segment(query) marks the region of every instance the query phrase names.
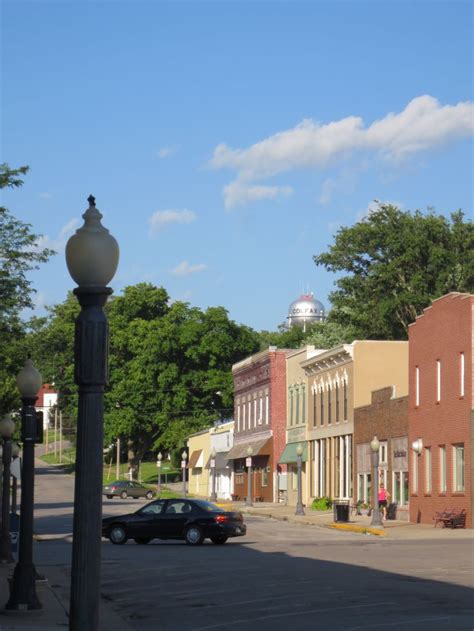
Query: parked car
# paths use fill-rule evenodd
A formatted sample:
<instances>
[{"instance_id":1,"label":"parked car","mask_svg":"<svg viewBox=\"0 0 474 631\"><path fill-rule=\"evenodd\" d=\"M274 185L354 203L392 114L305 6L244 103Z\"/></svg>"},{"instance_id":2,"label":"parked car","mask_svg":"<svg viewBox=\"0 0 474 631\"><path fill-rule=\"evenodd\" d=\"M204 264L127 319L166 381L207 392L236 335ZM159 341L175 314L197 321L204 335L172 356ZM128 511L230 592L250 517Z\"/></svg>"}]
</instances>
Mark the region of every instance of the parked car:
<instances>
[{"instance_id":1,"label":"parked car","mask_svg":"<svg viewBox=\"0 0 474 631\"><path fill-rule=\"evenodd\" d=\"M184 539L188 545L200 545L207 537L215 544L223 544L231 537L242 536L246 534L246 526L243 522L243 516L241 512L226 511L212 503L205 500L183 498L181 499L158 499L146 505L135 512L120 516L107 517L102 520L102 536L109 539L113 544L124 544L129 538L133 538L137 544L147 544L153 539Z\"/></svg>"},{"instance_id":2,"label":"parked car","mask_svg":"<svg viewBox=\"0 0 474 631\"><path fill-rule=\"evenodd\" d=\"M154 494L153 491L134 481L127 481L121 480L119 481L115 481L103 487L103 493L109 500L117 496L123 499L128 497L137 498L144 497L149 500L153 498Z\"/></svg>"}]
</instances>

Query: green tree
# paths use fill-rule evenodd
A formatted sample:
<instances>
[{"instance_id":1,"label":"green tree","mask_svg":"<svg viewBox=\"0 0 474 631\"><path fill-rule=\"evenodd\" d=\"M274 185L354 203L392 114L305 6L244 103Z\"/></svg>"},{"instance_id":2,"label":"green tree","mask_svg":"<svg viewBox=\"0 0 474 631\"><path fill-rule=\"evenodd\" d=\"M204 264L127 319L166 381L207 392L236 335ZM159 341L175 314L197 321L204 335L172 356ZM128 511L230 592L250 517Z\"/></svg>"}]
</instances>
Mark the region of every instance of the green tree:
<instances>
[{"instance_id":1,"label":"green tree","mask_svg":"<svg viewBox=\"0 0 474 631\"><path fill-rule=\"evenodd\" d=\"M32 295L36 292L27 274L38 267L40 263L45 263L54 252L46 248L37 248L38 236L31 231L31 226L17 219L4 207L0 205L0 414L10 411L19 405L19 399L15 382L15 378L23 360L21 341L24 334L24 326L19 314L23 309L33 307ZM29 169L26 165L14 170L6 164L0 164L0 188L17 188L23 184L21 177L27 173Z\"/></svg>"},{"instance_id":2,"label":"green tree","mask_svg":"<svg viewBox=\"0 0 474 631\"><path fill-rule=\"evenodd\" d=\"M463 211L458 211L452 214L450 219L434 213L405 212L390 204L379 203L377 210L353 226L340 229L328 251L314 256L315 265L322 265L328 270L342 275L336 282L337 289L330 294L332 308L328 320L350 328L359 339L406 339L408 326L434 299L451 291L470 292L474 289L474 231L472 222L465 221Z\"/></svg>"}]
</instances>

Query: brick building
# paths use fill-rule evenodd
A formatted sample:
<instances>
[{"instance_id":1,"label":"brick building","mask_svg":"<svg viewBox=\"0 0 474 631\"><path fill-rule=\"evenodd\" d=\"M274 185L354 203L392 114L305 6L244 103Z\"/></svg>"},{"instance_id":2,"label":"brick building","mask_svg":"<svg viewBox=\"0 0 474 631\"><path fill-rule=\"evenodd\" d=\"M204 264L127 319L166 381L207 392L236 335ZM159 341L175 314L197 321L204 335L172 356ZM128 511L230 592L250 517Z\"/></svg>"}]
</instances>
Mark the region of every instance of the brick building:
<instances>
[{"instance_id":1,"label":"brick building","mask_svg":"<svg viewBox=\"0 0 474 631\"><path fill-rule=\"evenodd\" d=\"M372 504L372 475L370 442L376 435L380 442L379 455L379 484L383 483L390 494L390 501L397 504L396 519L408 520L409 481L408 460L408 396L394 398L394 387L390 386L372 392L370 405L354 408L354 480L355 484L354 495L356 500Z\"/></svg>"},{"instance_id":2,"label":"brick building","mask_svg":"<svg viewBox=\"0 0 474 631\"><path fill-rule=\"evenodd\" d=\"M267 350L262 351L243 360L232 367L234 386L234 444L227 456L234 464L234 495L244 498L247 494L247 474L246 459L248 447L252 447L253 452L252 499L261 498L265 501L276 501L278 494L277 464L285 446L286 414L286 355L290 351L271 346Z\"/></svg>"},{"instance_id":3,"label":"brick building","mask_svg":"<svg viewBox=\"0 0 474 631\"><path fill-rule=\"evenodd\" d=\"M474 298L472 294L451 293L434 301L409 328L409 390L410 500L410 522L431 523L435 512L450 508L467 509L466 525L472 528L473 486L473 469L472 452L474 416L473 411L473 348Z\"/></svg>"}]
</instances>

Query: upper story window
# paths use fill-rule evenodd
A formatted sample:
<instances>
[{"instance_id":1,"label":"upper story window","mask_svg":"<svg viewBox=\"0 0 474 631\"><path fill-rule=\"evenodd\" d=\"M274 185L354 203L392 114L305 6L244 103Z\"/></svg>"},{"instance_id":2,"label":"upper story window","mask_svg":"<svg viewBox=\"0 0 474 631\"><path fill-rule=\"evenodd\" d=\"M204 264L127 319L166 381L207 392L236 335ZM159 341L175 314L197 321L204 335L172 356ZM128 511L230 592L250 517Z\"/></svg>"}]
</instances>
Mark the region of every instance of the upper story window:
<instances>
[{"instance_id":1,"label":"upper story window","mask_svg":"<svg viewBox=\"0 0 474 631\"><path fill-rule=\"evenodd\" d=\"M245 400L242 404L242 431L245 431L246 427L246 407Z\"/></svg>"},{"instance_id":2,"label":"upper story window","mask_svg":"<svg viewBox=\"0 0 474 631\"><path fill-rule=\"evenodd\" d=\"M252 407L250 399L248 401L248 429L251 429L252 417Z\"/></svg>"},{"instance_id":3,"label":"upper story window","mask_svg":"<svg viewBox=\"0 0 474 631\"><path fill-rule=\"evenodd\" d=\"M253 408L254 408L253 413L254 417L253 415L254 428L256 426L257 418L257 400L258 399L254 398L254 404Z\"/></svg>"},{"instance_id":4,"label":"upper story window","mask_svg":"<svg viewBox=\"0 0 474 631\"><path fill-rule=\"evenodd\" d=\"M339 385L336 381L335 387L335 391L336 419L336 423L339 423L340 419L340 410L339 391Z\"/></svg>"},{"instance_id":5,"label":"upper story window","mask_svg":"<svg viewBox=\"0 0 474 631\"><path fill-rule=\"evenodd\" d=\"M237 404L237 432L240 432L241 426L241 413L240 400Z\"/></svg>"},{"instance_id":6,"label":"upper story window","mask_svg":"<svg viewBox=\"0 0 474 631\"><path fill-rule=\"evenodd\" d=\"M324 425L324 392L322 387L320 390L320 421L321 425Z\"/></svg>"},{"instance_id":7,"label":"upper story window","mask_svg":"<svg viewBox=\"0 0 474 631\"><path fill-rule=\"evenodd\" d=\"M268 426L269 422L269 397L268 392L265 396L265 422Z\"/></svg>"},{"instance_id":8,"label":"upper story window","mask_svg":"<svg viewBox=\"0 0 474 631\"><path fill-rule=\"evenodd\" d=\"M418 365L415 369L415 405L418 407L420 404L420 371Z\"/></svg>"},{"instance_id":9,"label":"upper story window","mask_svg":"<svg viewBox=\"0 0 474 631\"><path fill-rule=\"evenodd\" d=\"M348 381L344 380L343 391L344 389L343 396L343 401L344 411L343 409L344 415L344 420L348 420L348 407L347 388L347 382Z\"/></svg>"},{"instance_id":10,"label":"upper story window","mask_svg":"<svg viewBox=\"0 0 474 631\"><path fill-rule=\"evenodd\" d=\"M306 423L306 402L305 387L303 384L300 389L302 398L301 404L302 410L302 416L301 421L302 423Z\"/></svg>"},{"instance_id":11,"label":"upper story window","mask_svg":"<svg viewBox=\"0 0 474 631\"><path fill-rule=\"evenodd\" d=\"M331 397L332 393L330 384L329 386L328 384L327 394L328 408L328 414L327 416L328 424L332 424L332 401Z\"/></svg>"},{"instance_id":12,"label":"upper story window","mask_svg":"<svg viewBox=\"0 0 474 631\"><path fill-rule=\"evenodd\" d=\"M426 493L431 493L432 489L432 458L431 447L426 447L425 450L425 489Z\"/></svg>"},{"instance_id":13,"label":"upper story window","mask_svg":"<svg viewBox=\"0 0 474 631\"><path fill-rule=\"evenodd\" d=\"M312 389L313 405L313 427L317 427L317 390L314 386Z\"/></svg>"},{"instance_id":14,"label":"upper story window","mask_svg":"<svg viewBox=\"0 0 474 631\"><path fill-rule=\"evenodd\" d=\"M461 352L459 357L459 361L460 383L460 396L463 397L465 393L465 359L464 352Z\"/></svg>"},{"instance_id":15,"label":"upper story window","mask_svg":"<svg viewBox=\"0 0 474 631\"><path fill-rule=\"evenodd\" d=\"M288 423L290 425L294 424L293 423L293 411L294 405L293 388L291 387L288 394L289 398L289 409L288 416L289 414Z\"/></svg>"},{"instance_id":16,"label":"upper story window","mask_svg":"<svg viewBox=\"0 0 474 631\"><path fill-rule=\"evenodd\" d=\"M295 420L295 424L298 424L300 419L300 389L298 386L295 393L296 395L296 407Z\"/></svg>"},{"instance_id":17,"label":"upper story window","mask_svg":"<svg viewBox=\"0 0 474 631\"><path fill-rule=\"evenodd\" d=\"M259 411L258 424L261 425L263 421L263 397L261 393L260 392L259 405Z\"/></svg>"},{"instance_id":18,"label":"upper story window","mask_svg":"<svg viewBox=\"0 0 474 631\"><path fill-rule=\"evenodd\" d=\"M441 401L441 361L437 360L436 364L437 376L437 395L436 401L439 402Z\"/></svg>"}]
</instances>

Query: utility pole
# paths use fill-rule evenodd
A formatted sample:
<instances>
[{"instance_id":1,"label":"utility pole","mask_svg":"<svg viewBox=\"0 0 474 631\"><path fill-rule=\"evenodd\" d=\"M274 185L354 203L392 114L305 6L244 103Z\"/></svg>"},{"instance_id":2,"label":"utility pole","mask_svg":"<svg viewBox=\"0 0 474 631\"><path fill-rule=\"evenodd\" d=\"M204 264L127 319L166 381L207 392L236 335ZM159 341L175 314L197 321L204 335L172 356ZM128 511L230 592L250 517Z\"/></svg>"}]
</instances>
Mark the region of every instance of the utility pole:
<instances>
[{"instance_id":1,"label":"utility pole","mask_svg":"<svg viewBox=\"0 0 474 631\"><path fill-rule=\"evenodd\" d=\"M54 421L54 449L55 463L57 459L57 431L58 411L56 406L55 410Z\"/></svg>"},{"instance_id":2,"label":"utility pole","mask_svg":"<svg viewBox=\"0 0 474 631\"><path fill-rule=\"evenodd\" d=\"M116 449L116 479L119 480L120 478L120 438L117 438Z\"/></svg>"},{"instance_id":3,"label":"utility pole","mask_svg":"<svg viewBox=\"0 0 474 631\"><path fill-rule=\"evenodd\" d=\"M63 421L62 410L60 410L59 417L59 463L62 464L62 433Z\"/></svg>"}]
</instances>

